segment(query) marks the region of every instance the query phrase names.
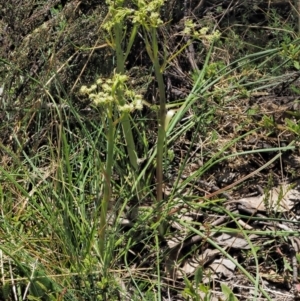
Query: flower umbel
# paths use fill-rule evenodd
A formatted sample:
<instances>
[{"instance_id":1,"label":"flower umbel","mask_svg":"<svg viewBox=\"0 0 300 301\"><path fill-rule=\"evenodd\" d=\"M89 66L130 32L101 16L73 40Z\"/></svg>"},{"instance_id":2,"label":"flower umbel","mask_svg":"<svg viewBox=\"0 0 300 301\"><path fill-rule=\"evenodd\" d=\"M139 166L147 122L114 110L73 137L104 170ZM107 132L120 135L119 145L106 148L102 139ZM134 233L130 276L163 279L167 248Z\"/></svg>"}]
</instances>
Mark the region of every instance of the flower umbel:
<instances>
[{"instance_id":1,"label":"flower umbel","mask_svg":"<svg viewBox=\"0 0 300 301\"><path fill-rule=\"evenodd\" d=\"M183 31L183 34L193 37L195 39L201 40L205 40L209 42L210 43L214 41L219 39L221 35L219 31L217 30L216 29L213 33L209 34L210 29L207 27L202 27L201 29L197 30L196 31L197 24L196 24L191 20L189 19L185 21L185 27Z\"/></svg>"},{"instance_id":2,"label":"flower umbel","mask_svg":"<svg viewBox=\"0 0 300 301\"><path fill-rule=\"evenodd\" d=\"M141 110L143 107L143 100L142 95L138 94L133 90L128 88L126 84L128 80L128 76L121 74L115 73L112 78L98 78L95 83L89 87L83 85L80 89L80 95L88 95L88 98L96 105L111 105L115 104L120 112L132 112L135 110Z\"/></svg>"}]
</instances>

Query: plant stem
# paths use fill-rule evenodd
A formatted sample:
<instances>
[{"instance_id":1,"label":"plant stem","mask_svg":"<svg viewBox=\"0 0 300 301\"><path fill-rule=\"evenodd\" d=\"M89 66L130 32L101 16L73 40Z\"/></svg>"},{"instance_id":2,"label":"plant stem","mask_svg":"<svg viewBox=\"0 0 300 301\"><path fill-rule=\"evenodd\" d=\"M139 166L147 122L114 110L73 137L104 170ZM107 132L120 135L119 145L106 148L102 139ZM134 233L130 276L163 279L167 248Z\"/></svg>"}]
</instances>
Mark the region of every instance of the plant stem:
<instances>
[{"instance_id":1,"label":"plant stem","mask_svg":"<svg viewBox=\"0 0 300 301\"><path fill-rule=\"evenodd\" d=\"M138 167L138 163L135 145L131 128L129 117L129 113L124 112L122 118L122 125L123 131L127 146L127 150L131 166L133 167L135 172L137 171ZM117 70L116 68L117 73L124 74L125 70L124 63L125 65L125 57L123 53L122 44L122 24L118 23L119 24L115 24L114 29L116 41L116 52ZM123 105L124 101L120 92L118 96L121 105ZM135 39L132 36L131 39ZM126 52L129 52L128 48ZM136 32L136 26L135 29ZM132 47L132 42L131 45Z\"/></svg>"},{"instance_id":2,"label":"plant stem","mask_svg":"<svg viewBox=\"0 0 300 301\"><path fill-rule=\"evenodd\" d=\"M147 48L149 56L152 58L156 79L158 84L159 92L159 99L160 99L158 115L158 136L157 149L156 176L157 180L156 191L156 197L158 208L158 220L162 219L161 218L161 207L160 203L163 202L163 161L165 141L166 134L165 129L166 107L166 100L165 87L162 73L158 55L158 45L156 28L151 28L151 37L152 47L150 51L149 47L149 43L147 40L148 46ZM160 234L164 235L165 230L163 225L160 225L159 230Z\"/></svg>"},{"instance_id":3,"label":"plant stem","mask_svg":"<svg viewBox=\"0 0 300 301\"><path fill-rule=\"evenodd\" d=\"M114 138L113 110L112 104L110 104L108 110L108 123L107 146L106 169L104 175L105 179L104 184L104 195L102 200L101 209L100 225L99 244L100 255L102 260L104 260L105 249L106 233L107 221L106 221L108 206L111 196L111 178L113 162Z\"/></svg>"}]
</instances>

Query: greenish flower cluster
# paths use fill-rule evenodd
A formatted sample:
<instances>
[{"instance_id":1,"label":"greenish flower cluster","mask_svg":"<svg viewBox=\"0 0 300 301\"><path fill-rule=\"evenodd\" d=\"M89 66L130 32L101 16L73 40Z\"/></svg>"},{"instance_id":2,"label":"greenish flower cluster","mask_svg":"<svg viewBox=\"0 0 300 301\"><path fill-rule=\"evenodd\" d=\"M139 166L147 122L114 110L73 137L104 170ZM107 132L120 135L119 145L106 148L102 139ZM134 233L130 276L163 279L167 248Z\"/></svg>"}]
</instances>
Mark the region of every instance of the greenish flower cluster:
<instances>
[{"instance_id":1,"label":"greenish flower cluster","mask_svg":"<svg viewBox=\"0 0 300 301\"><path fill-rule=\"evenodd\" d=\"M115 4L116 5L111 5L109 9L109 17L105 23L102 26L106 31L111 32L111 30L115 24L119 24L123 22L127 17L128 16L133 15L131 14L135 11L133 9L127 8L119 7Z\"/></svg>"},{"instance_id":2,"label":"greenish flower cluster","mask_svg":"<svg viewBox=\"0 0 300 301\"><path fill-rule=\"evenodd\" d=\"M102 27L110 33L112 28L115 24L120 24L126 19L131 19L132 23L145 26L146 28L150 27L155 28L162 24L163 22L160 18L160 9L166 0L134 0L133 2L137 8L128 8L124 7L124 0L115 1L113 0L107 0L106 2L109 6L109 17Z\"/></svg>"},{"instance_id":3,"label":"greenish flower cluster","mask_svg":"<svg viewBox=\"0 0 300 301\"><path fill-rule=\"evenodd\" d=\"M149 25L151 28L155 28L162 24L164 22L160 19L160 15L159 11L162 6L163 5L165 0L155 0L149 1L141 0L137 0L137 6L138 8L134 13L132 22L135 23L143 25L147 28Z\"/></svg>"},{"instance_id":4,"label":"greenish flower cluster","mask_svg":"<svg viewBox=\"0 0 300 301\"><path fill-rule=\"evenodd\" d=\"M127 87L126 83L128 80L128 76L120 74L115 74L112 78L105 79L101 78L98 79L95 84L91 85L90 87L84 86L81 87L80 92L83 95L88 95L89 99L93 101L97 105L117 105L119 112L131 112L135 110L141 110L143 107L143 100L142 95L138 94L133 90L131 90Z\"/></svg>"},{"instance_id":5,"label":"greenish flower cluster","mask_svg":"<svg viewBox=\"0 0 300 301\"><path fill-rule=\"evenodd\" d=\"M215 31L211 34L207 33L209 32L209 28L208 27L204 27L199 30L196 30L197 25L191 20L189 19L185 21L185 27L183 31L183 34L190 36L195 39L201 40L205 39L206 40L210 43L220 38L221 34L218 30Z\"/></svg>"}]
</instances>

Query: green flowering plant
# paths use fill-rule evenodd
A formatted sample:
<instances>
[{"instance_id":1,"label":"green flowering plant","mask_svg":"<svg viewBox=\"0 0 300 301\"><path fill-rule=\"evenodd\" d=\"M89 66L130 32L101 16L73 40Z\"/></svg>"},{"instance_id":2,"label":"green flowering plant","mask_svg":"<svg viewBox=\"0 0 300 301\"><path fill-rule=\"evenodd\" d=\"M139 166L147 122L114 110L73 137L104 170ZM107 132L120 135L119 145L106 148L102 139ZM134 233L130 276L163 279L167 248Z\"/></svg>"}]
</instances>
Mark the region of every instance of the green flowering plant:
<instances>
[{"instance_id":1,"label":"green flowering plant","mask_svg":"<svg viewBox=\"0 0 300 301\"><path fill-rule=\"evenodd\" d=\"M166 132L171 119L175 113L174 111L167 112L166 97L166 91L163 77L163 73L169 61L181 52L187 45L184 46L180 51L168 58L169 55L164 47L160 50L157 36L159 27L163 25L163 21L160 16L160 11L166 0L134 0L130 1L118 0L107 0L106 2L109 6L109 11L105 23L101 26L107 33L107 43L114 49L116 56L116 72L121 78L113 83L107 82L98 93L91 93L89 97L96 103L111 101L116 101L118 111L121 116L121 120L128 153L133 170L138 171L138 160L130 123L129 114L136 109L141 109L143 101L141 96L125 88L126 84L126 79L121 77L125 72L125 63L129 55L136 36L138 31L144 41L147 53L152 62L158 87L159 97L158 114L157 118L158 122L158 133L156 159L156 190L157 210L158 214L157 221L161 219L160 207L163 202L163 179L164 175L163 168L163 161L165 153ZM207 44L211 44L221 36L218 31L211 33L209 27L204 27L198 30L199 25L195 24L192 20L186 20L185 27L183 34L189 36L189 41L199 39ZM162 236L165 230L159 221L159 231ZM107 87L112 85L116 85L117 89ZM137 187L138 181L133 186ZM162 56L159 51L163 51Z\"/></svg>"},{"instance_id":2,"label":"green flowering plant","mask_svg":"<svg viewBox=\"0 0 300 301\"><path fill-rule=\"evenodd\" d=\"M100 230L99 237L99 248L102 259L104 258L105 243L106 237L106 219L108 206L111 196L111 177L114 159L114 143L115 129L116 125L122 118L135 110L141 110L143 107L143 101L142 96L134 91L129 89L126 84L129 77L123 74L115 73L112 77L107 79L101 78L97 79L95 84L91 85L90 87L84 86L81 87L80 92L83 95L87 95L94 105L104 107L106 111L106 116L108 121L107 134L107 154L105 171L103 169L104 180L104 192L101 204ZM115 111L117 110L121 117L117 121Z\"/></svg>"},{"instance_id":3,"label":"green flowering plant","mask_svg":"<svg viewBox=\"0 0 300 301\"><path fill-rule=\"evenodd\" d=\"M166 101L165 88L162 74L166 64L166 59L161 66L159 58L157 35L157 30L163 23L160 17L160 10L166 0L133 0L129 3L122 0L116 1L112 0L105 1L109 6L109 12L105 22L102 27L108 33L107 42L115 50L116 56L116 72L120 74L125 74L125 63L131 49L139 28L142 28L145 43L147 52L154 66L155 74L159 89L159 95L160 101L158 115L158 122L157 165L157 197L158 205L163 199L163 169L162 164L165 139L166 117ZM137 169L137 157L128 114L137 107L141 107L141 99L138 95L134 95L131 104L126 103L124 96L127 97L130 93L121 93L120 88L118 92L119 107L119 111L122 112L122 122L124 135L128 148L127 148L131 164L136 171ZM125 44L124 37L129 37ZM129 27L132 32L127 32ZM158 221L160 218L160 214L158 214Z\"/></svg>"},{"instance_id":4,"label":"green flowering plant","mask_svg":"<svg viewBox=\"0 0 300 301\"><path fill-rule=\"evenodd\" d=\"M161 219L161 205L163 201L163 181L164 183L163 161L165 154L166 131L175 111L167 112L166 99L166 91L163 77L163 73L169 61L167 51L164 47L160 50L158 40L158 28L164 24L159 14L166 0L134 0L130 1L118 0L107 0L106 2L109 6L109 11L105 23L101 26L107 33L107 42L114 49L116 56L116 74L111 82L103 82L100 89L91 91L89 96L95 104L106 103L106 102L115 103L122 123L124 135L130 160L133 170L137 171L138 167L138 160L130 123L129 115L132 111L142 108L143 101L141 95L135 93L127 88L126 83L127 79L124 75L125 71L125 63L130 52L136 36L139 30L145 45L147 53L152 62L158 87L159 97L159 106L157 119L158 121L158 133L156 159L156 194L159 230L160 234L163 235L165 230L163 225L159 222ZM197 39L204 40L210 44L221 36L219 32L209 33L209 28L204 27L197 31L197 25L190 20L187 20L183 34L188 35L190 39ZM107 113L112 114L111 107ZM171 59L179 53L179 52L171 57ZM160 51L164 51L161 56ZM138 185L136 180L135 187Z\"/></svg>"}]
</instances>

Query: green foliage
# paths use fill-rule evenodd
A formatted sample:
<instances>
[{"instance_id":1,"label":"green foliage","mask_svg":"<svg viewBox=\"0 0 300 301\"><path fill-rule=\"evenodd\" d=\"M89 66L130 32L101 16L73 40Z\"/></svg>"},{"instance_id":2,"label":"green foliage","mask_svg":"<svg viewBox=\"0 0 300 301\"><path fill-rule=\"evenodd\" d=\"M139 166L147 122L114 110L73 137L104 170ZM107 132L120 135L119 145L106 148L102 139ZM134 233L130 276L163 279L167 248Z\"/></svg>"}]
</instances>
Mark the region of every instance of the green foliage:
<instances>
[{"instance_id":1,"label":"green foliage","mask_svg":"<svg viewBox=\"0 0 300 301\"><path fill-rule=\"evenodd\" d=\"M292 132L298 136L300 135L300 126L299 122L286 118L285 121L286 125L288 130Z\"/></svg>"},{"instance_id":2,"label":"green foliage","mask_svg":"<svg viewBox=\"0 0 300 301\"><path fill-rule=\"evenodd\" d=\"M207 301L211 300L212 295L211 292L209 285L205 285L202 283L203 279L203 267L198 267L195 273L195 277L194 281L191 281L184 277L185 287L183 291L183 296L186 300L197 301Z\"/></svg>"},{"instance_id":3,"label":"green foliage","mask_svg":"<svg viewBox=\"0 0 300 301\"><path fill-rule=\"evenodd\" d=\"M227 160L251 156L260 150L237 152L236 147L261 130L266 137L282 132L291 133L294 140L300 136L299 113L292 111L285 112L290 116L280 125L273 115L264 114L262 119L254 119L261 114L259 105L249 106L244 113L232 104L247 99L256 91L273 89L288 68L299 70L299 44L287 25L282 32L282 21L275 10L268 11L273 28L269 29L277 39L257 45L256 40L265 35L265 29L242 29L248 32L247 41L242 30L231 26L222 31L217 29L222 20L207 16L202 20L186 19L178 33L171 32L172 21L164 19L163 13L169 3L161 0L110 0L105 8L96 8L103 12L108 11L107 18L90 12L95 8L78 2L67 12L68 7L60 4L47 10L53 20L45 27L37 25L36 31L24 28L26 38L7 43L3 49L15 49L8 60L1 59L1 81L5 79L4 96L0 95L6 111L0 117L9 119L2 123L0 181L1 223L2 299L11 300L12 285L18 290L18 300L121 300L127 298L134 300L161 300L167 281L162 280L169 257L165 234L172 223L180 223L187 237L196 235L231 260L236 261L227 251L210 239L210 223L204 231L198 221L187 223L171 211L183 205L185 210L195 209L226 215L237 226L235 216L218 205L219 199L206 200L204 191L198 181L222 170ZM184 279L183 295L186 300L209 301L214 296L210 286L204 283L205 266L199 266L192 277ZM127 65L146 61L149 82L153 83L151 99L147 99L136 89L126 71ZM188 45L195 45L199 71L192 71L183 58ZM179 87L186 91L182 100L174 100L173 89L166 86L167 74L179 79ZM269 297L258 282L259 273L255 276L237 264L240 273L246 276L255 287L255 293ZM227 301L238 300L228 285L222 284L221 289ZM243 253L246 257L257 260L256 254L261 247L251 245L251 250ZM90 66L85 60L87 51L96 58ZM292 145L285 148L272 148L269 152L292 150ZM276 155L273 159L263 165L259 171L271 165L280 155ZM77 24L73 24L74 12L81 12ZM217 14L228 13L219 5L216 9ZM249 25L249 14L243 16L245 27ZM106 69L104 63L114 61L116 65ZM109 47L107 58L99 52ZM198 245L190 248L190 253L199 251ZM230 117L234 115L242 115L231 123ZM18 14L20 23L13 22L19 30L22 19ZM284 264L286 271L291 269L285 258ZM291 90L300 94L296 83ZM27 1L24 10L31 16ZM29 53L37 60L28 62ZM84 84L78 92L78 79ZM9 106L16 106L18 110L14 113ZM220 226L216 231L231 230ZM177 67L181 76L172 73ZM136 76L140 77L140 66L136 66L138 71ZM0 33L6 35L1 23ZM234 128L224 140L224 134ZM192 162L194 170L186 168ZM176 36L174 45L168 44ZM154 116L148 118L148 109ZM33 269L33 262L40 263ZM42 1L36 6L48 4ZM46 27L47 35L41 34Z\"/></svg>"},{"instance_id":4,"label":"green foliage","mask_svg":"<svg viewBox=\"0 0 300 301\"><path fill-rule=\"evenodd\" d=\"M285 66L292 66L297 70L299 70L300 68L300 62L299 64L300 58L300 45L294 44L293 44L290 42L283 42L282 45L282 50L280 54L283 59L287 59L288 61L288 65Z\"/></svg>"},{"instance_id":5,"label":"green foliage","mask_svg":"<svg viewBox=\"0 0 300 301\"><path fill-rule=\"evenodd\" d=\"M206 73L205 77L208 79L213 79L216 75L220 76L220 72L222 69L223 73L226 69L225 70L226 65L225 65L224 61L219 61L217 62L213 62L207 66Z\"/></svg>"},{"instance_id":6,"label":"green foliage","mask_svg":"<svg viewBox=\"0 0 300 301\"><path fill-rule=\"evenodd\" d=\"M226 299L224 300L229 301L238 301L238 300L235 296L231 290L227 285L222 283L221 285L222 291L225 296Z\"/></svg>"}]
</instances>

